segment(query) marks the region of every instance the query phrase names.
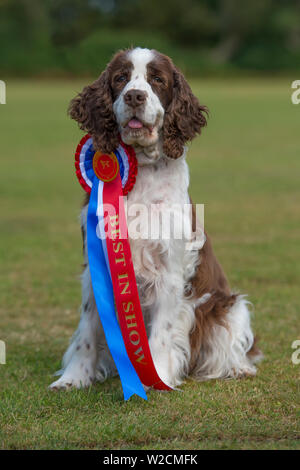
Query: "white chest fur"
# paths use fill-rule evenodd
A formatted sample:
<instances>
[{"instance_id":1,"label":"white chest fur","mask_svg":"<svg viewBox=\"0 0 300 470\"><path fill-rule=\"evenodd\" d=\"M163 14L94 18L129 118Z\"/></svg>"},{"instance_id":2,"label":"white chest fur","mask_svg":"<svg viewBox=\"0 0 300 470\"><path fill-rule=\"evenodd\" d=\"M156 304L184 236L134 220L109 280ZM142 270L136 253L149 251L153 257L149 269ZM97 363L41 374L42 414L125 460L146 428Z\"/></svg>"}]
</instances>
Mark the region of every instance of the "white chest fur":
<instances>
[{"instance_id":1,"label":"white chest fur","mask_svg":"<svg viewBox=\"0 0 300 470\"><path fill-rule=\"evenodd\" d=\"M189 179L188 167L184 157L178 160L168 160L161 158L156 164L139 166L136 183L127 200L127 220L134 267L138 282L143 291L143 303L150 303L156 287L158 288L166 274L184 277L183 271L186 239L184 239L183 226L187 225L191 229L191 220L189 212L185 221L182 215L182 208L189 205L189 197L188 193ZM178 238L174 238L174 233L179 234ZM180 227L174 227L180 223Z\"/></svg>"}]
</instances>

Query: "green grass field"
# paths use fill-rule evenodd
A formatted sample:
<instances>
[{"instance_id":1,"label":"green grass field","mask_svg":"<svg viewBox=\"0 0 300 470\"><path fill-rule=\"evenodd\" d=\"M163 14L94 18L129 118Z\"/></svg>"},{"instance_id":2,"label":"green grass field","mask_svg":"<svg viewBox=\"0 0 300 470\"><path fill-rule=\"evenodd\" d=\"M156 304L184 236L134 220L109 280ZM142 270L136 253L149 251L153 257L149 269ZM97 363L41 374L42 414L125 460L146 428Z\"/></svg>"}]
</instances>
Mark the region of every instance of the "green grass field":
<instances>
[{"instance_id":1,"label":"green grass field","mask_svg":"<svg viewBox=\"0 0 300 470\"><path fill-rule=\"evenodd\" d=\"M205 204L205 225L213 240L216 252L234 288L248 295L254 306L254 327L265 355L257 377L234 381L188 382L182 386L183 392L149 393L147 403L136 397L124 403L119 379L115 378L86 390L53 393L47 390L78 321L80 304L81 236L78 218L83 193L74 174L73 155L81 133L65 113L68 103L84 82L52 81L7 81L7 105L0 105L1 146L0 287L0 340L5 341L7 349L6 365L0 365L0 448L13 449L300 449L300 397L299 388L300 366L292 363L292 342L300 337L300 265L299 261L300 213L300 105L291 105L291 79L248 80L200 80L191 82L194 92L211 110L208 128L192 145L188 158L191 171L191 194L194 201Z\"/></svg>"}]
</instances>

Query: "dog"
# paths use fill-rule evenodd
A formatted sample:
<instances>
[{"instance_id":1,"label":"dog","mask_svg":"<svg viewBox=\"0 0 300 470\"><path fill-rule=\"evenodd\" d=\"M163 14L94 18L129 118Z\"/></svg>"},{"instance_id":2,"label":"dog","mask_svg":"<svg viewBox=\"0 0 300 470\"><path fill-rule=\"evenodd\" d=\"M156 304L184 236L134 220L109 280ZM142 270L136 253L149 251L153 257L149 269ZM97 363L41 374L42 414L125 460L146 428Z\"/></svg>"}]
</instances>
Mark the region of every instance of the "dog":
<instances>
[{"instance_id":1,"label":"dog","mask_svg":"<svg viewBox=\"0 0 300 470\"><path fill-rule=\"evenodd\" d=\"M136 279L152 357L159 376L171 388L179 387L188 376L201 380L223 378L236 378L256 375L256 363L261 357L251 326L249 303L244 296L232 292L222 269L213 252L210 239L205 232L204 239L194 240L192 249L187 250L183 239L133 239L129 230L129 236ZM135 186L128 196L128 207L137 204L152 205L162 212L174 204L189 204L189 173L186 161L187 143L195 137L207 123L208 109L199 103L183 75L169 57L156 51L142 48L132 48L117 53L97 80L83 89L70 103L69 113L82 129L93 137L94 147L108 154L118 147L120 136L124 143L134 148L138 163L138 173ZM50 389L59 389L87 387L97 381L102 381L118 373L108 348L94 298L87 256L87 200L81 212L81 225L83 237L84 269L82 276L82 309L79 325L63 358L61 377L50 385ZM194 209L187 223L192 234L196 221Z\"/></svg>"}]
</instances>

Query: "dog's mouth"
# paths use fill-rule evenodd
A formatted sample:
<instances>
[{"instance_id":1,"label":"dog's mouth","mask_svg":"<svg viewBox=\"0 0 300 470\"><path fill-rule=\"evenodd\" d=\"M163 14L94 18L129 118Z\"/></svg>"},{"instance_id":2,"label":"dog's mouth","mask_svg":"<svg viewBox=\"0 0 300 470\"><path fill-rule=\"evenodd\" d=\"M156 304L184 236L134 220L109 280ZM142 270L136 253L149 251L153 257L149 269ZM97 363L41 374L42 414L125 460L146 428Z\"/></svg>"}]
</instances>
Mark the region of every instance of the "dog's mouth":
<instances>
[{"instance_id":1,"label":"dog's mouth","mask_svg":"<svg viewBox=\"0 0 300 470\"><path fill-rule=\"evenodd\" d=\"M129 131L131 133L141 133L145 131L149 131L151 133L153 129L153 126L151 126L140 119L134 116L135 117L132 117L126 122L124 126L123 126L125 130Z\"/></svg>"},{"instance_id":2,"label":"dog's mouth","mask_svg":"<svg viewBox=\"0 0 300 470\"><path fill-rule=\"evenodd\" d=\"M154 122L148 123L142 118L135 115L131 116L125 119L120 126L120 130L122 141L128 145L146 147L153 145L158 141L159 137L160 121L161 117L159 115Z\"/></svg>"}]
</instances>

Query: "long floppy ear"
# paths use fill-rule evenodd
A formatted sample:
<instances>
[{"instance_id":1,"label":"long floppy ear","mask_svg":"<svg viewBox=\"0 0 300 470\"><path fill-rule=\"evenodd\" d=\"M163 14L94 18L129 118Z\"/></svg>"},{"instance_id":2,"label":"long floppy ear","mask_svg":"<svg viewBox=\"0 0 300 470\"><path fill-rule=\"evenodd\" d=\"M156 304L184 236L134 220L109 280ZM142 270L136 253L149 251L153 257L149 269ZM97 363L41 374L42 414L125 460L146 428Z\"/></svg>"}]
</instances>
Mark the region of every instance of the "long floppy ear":
<instances>
[{"instance_id":1,"label":"long floppy ear","mask_svg":"<svg viewBox=\"0 0 300 470\"><path fill-rule=\"evenodd\" d=\"M173 98L165 115L163 130L163 152L170 158L177 159L183 154L185 143L192 140L196 135L201 133L201 128L207 124L205 113L208 114L208 110L206 106L200 105L197 99L193 94L191 89L183 75L178 69L174 67L174 81Z\"/></svg>"},{"instance_id":2,"label":"long floppy ear","mask_svg":"<svg viewBox=\"0 0 300 470\"><path fill-rule=\"evenodd\" d=\"M113 111L113 105L111 89L107 70L105 70L95 82L90 85L85 87L71 102L69 106L68 112L71 117L78 122L80 128L90 134L93 138L94 146L98 149L106 153L110 153L119 145L118 128L117 123Z\"/></svg>"}]
</instances>

